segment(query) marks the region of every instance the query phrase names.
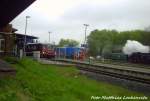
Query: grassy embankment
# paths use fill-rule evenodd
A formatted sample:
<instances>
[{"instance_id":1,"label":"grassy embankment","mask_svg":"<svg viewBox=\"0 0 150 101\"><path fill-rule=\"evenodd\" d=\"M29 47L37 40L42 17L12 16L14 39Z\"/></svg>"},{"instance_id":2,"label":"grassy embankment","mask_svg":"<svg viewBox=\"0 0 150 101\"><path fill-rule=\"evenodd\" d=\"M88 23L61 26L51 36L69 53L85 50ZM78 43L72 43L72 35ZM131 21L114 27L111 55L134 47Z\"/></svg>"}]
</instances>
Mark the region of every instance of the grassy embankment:
<instances>
[{"instance_id":1,"label":"grassy embankment","mask_svg":"<svg viewBox=\"0 0 150 101\"><path fill-rule=\"evenodd\" d=\"M84 76L79 75L79 71L77 69L73 68L60 67L52 65L43 65L34 61L30 59L24 59L13 65L17 70L17 72L16 77L12 78L8 78L0 79L0 101L87 101L91 100L91 96L141 96L143 95L133 92L129 91L120 87L115 86L108 84L91 80L87 78ZM133 100L136 101L138 100Z\"/></svg>"}]
</instances>

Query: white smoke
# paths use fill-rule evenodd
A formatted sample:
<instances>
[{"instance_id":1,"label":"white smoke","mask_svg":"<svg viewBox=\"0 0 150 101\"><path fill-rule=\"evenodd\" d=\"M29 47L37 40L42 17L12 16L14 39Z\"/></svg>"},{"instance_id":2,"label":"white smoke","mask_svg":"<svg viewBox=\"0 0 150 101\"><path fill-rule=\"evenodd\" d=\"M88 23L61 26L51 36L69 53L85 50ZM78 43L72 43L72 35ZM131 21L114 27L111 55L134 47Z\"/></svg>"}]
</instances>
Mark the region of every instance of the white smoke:
<instances>
[{"instance_id":1,"label":"white smoke","mask_svg":"<svg viewBox=\"0 0 150 101\"><path fill-rule=\"evenodd\" d=\"M144 29L146 32L150 32L150 26L149 26Z\"/></svg>"},{"instance_id":2,"label":"white smoke","mask_svg":"<svg viewBox=\"0 0 150 101\"><path fill-rule=\"evenodd\" d=\"M131 54L136 52L145 53L149 53L150 52L150 48L147 46L142 45L140 42L132 40L127 40L127 41L124 47L123 48L123 53L127 55L131 55Z\"/></svg>"}]
</instances>

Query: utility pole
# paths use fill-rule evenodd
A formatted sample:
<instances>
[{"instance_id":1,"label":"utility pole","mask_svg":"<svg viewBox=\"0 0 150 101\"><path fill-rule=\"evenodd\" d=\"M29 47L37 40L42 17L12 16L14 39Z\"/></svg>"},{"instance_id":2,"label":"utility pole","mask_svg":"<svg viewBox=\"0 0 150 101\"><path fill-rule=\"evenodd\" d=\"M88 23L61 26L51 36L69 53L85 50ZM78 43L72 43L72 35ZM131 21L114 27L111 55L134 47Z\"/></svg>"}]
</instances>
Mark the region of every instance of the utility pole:
<instances>
[{"instance_id":1,"label":"utility pole","mask_svg":"<svg viewBox=\"0 0 150 101\"><path fill-rule=\"evenodd\" d=\"M85 45L87 40L86 36L87 32L87 27L90 25L86 24L82 24L85 26L85 38L84 43Z\"/></svg>"},{"instance_id":2,"label":"utility pole","mask_svg":"<svg viewBox=\"0 0 150 101\"><path fill-rule=\"evenodd\" d=\"M28 20L30 17L31 16L26 16L26 21L25 26L25 30L24 43L24 48L23 46L24 50L23 48L24 53L24 57L25 55L26 51L25 53L26 41L26 34L27 30Z\"/></svg>"},{"instance_id":3,"label":"utility pole","mask_svg":"<svg viewBox=\"0 0 150 101\"><path fill-rule=\"evenodd\" d=\"M50 34L53 32L48 32L49 34L49 45L50 43Z\"/></svg>"}]
</instances>

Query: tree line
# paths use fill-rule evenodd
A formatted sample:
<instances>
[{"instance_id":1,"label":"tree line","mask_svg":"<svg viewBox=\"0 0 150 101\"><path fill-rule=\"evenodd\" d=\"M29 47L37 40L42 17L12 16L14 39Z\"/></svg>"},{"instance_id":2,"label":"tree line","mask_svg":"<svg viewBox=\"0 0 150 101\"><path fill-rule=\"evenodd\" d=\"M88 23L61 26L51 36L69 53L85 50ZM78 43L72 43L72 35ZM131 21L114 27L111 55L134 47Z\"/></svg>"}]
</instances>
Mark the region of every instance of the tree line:
<instances>
[{"instance_id":1,"label":"tree line","mask_svg":"<svg viewBox=\"0 0 150 101\"><path fill-rule=\"evenodd\" d=\"M143 44L143 45L147 45L150 46L150 32L148 31L140 30L124 31L118 32L120 31L114 30L109 30L103 29L105 30L100 30L96 29L96 30L91 31L90 35L87 37L88 51L89 55L95 56L99 55L103 56L101 55L108 55L112 53L113 52L122 52L122 49L125 44L127 40L135 40ZM79 42L75 40L71 39L61 39L58 45L58 47L74 47L79 46Z\"/></svg>"},{"instance_id":2,"label":"tree line","mask_svg":"<svg viewBox=\"0 0 150 101\"><path fill-rule=\"evenodd\" d=\"M75 47L79 45L79 42L75 40L71 39L61 39L59 42L58 47Z\"/></svg>"},{"instance_id":3,"label":"tree line","mask_svg":"<svg viewBox=\"0 0 150 101\"><path fill-rule=\"evenodd\" d=\"M125 44L127 40L134 40L138 41L143 44L146 45L150 46L150 32L141 30L125 31L120 32L115 30L105 30L107 29L101 30L96 30L98 29L91 31L90 35L88 36L87 41L89 51L88 51L90 55L95 56L99 55L103 55L107 54L105 55L112 53L113 51L120 52L122 48Z\"/></svg>"}]
</instances>

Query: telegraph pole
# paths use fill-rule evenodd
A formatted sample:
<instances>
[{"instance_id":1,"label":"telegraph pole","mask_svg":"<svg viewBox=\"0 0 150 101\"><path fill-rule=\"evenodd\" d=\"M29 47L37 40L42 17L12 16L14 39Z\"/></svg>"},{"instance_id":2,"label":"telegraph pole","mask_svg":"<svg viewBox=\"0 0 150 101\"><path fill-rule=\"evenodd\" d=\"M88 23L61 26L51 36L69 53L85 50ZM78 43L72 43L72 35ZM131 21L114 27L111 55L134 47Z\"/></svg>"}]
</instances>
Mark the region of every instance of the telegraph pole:
<instances>
[{"instance_id":1,"label":"telegraph pole","mask_svg":"<svg viewBox=\"0 0 150 101\"><path fill-rule=\"evenodd\" d=\"M24 48L23 46L24 50L23 48L24 54L25 57L25 53L26 41L26 34L27 30L28 20L30 17L31 16L26 16L26 21L25 26L25 30L24 43Z\"/></svg>"},{"instance_id":2,"label":"telegraph pole","mask_svg":"<svg viewBox=\"0 0 150 101\"><path fill-rule=\"evenodd\" d=\"M49 45L50 43L50 34L53 32L48 32L49 34Z\"/></svg>"},{"instance_id":3,"label":"telegraph pole","mask_svg":"<svg viewBox=\"0 0 150 101\"><path fill-rule=\"evenodd\" d=\"M85 45L87 40L86 36L87 32L87 27L90 25L88 24L83 24L85 27L85 38L84 43Z\"/></svg>"}]
</instances>

